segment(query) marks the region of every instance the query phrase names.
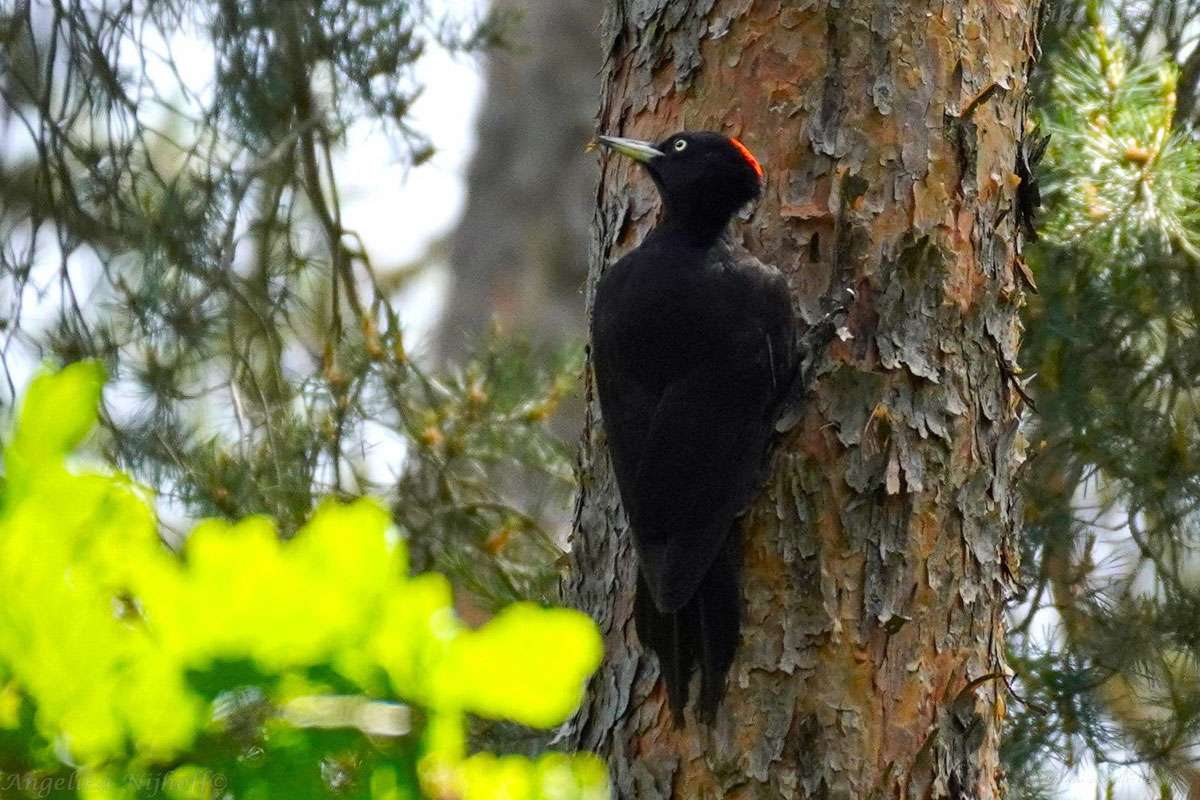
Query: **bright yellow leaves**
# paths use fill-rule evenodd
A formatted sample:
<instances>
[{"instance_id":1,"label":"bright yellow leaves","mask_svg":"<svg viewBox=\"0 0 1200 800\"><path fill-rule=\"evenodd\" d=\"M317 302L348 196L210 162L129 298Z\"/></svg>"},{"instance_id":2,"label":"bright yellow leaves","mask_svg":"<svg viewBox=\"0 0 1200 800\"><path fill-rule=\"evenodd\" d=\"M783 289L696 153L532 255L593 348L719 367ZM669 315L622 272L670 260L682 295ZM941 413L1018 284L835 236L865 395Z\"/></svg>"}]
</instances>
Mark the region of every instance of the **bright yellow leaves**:
<instances>
[{"instance_id":1,"label":"bright yellow leaves","mask_svg":"<svg viewBox=\"0 0 1200 800\"><path fill-rule=\"evenodd\" d=\"M420 773L425 795L526 800L607 797L604 766L591 757L546 756L536 761L517 757L467 756L463 722L465 712L547 728L565 720L578 706L586 680L601 660L601 641L593 623L578 612L517 603L476 631L470 630L454 616L449 582L437 574L409 577L406 550L385 509L373 501L325 502L291 541L281 541L271 519L250 518L235 524L209 520L197 526L178 555L161 545L146 494L123 477L70 472L65 459L93 427L103 376L100 367L84 362L34 380L5 456L5 482L0 522L0 727L15 729L22 703L32 707L37 734L82 768L104 765L104 775L172 760L171 780L187 774L218 775L223 766L188 754L200 738L221 731L210 704L215 695L245 688L247 675L226 665L251 665L257 688L276 710L297 702L309 711L346 704L320 701L327 689L312 674L334 675L360 693L348 702L369 709L382 699L420 706L423 740ZM360 797L416 797L403 767L374 765ZM204 692L193 682L197 673L206 675Z\"/></svg>"}]
</instances>

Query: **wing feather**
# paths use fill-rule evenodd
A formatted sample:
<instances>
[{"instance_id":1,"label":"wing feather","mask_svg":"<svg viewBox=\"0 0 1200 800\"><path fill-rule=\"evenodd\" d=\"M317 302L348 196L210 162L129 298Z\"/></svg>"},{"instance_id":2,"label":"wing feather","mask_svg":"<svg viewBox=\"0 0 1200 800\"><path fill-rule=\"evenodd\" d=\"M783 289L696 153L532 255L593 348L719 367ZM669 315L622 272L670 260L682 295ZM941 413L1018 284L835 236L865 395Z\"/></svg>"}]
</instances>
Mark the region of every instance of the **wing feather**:
<instances>
[{"instance_id":1,"label":"wing feather","mask_svg":"<svg viewBox=\"0 0 1200 800\"><path fill-rule=\"evenodd\" d=\"M756 364L737 366L723 364L703 366L666 389L657 405L631 487L633 500L631 519L641 567L656 606L663 611L679 610L691 598L731 533L735 518L742 512L755 494L772 429L767 413L770 400L769 373Z\"/></svg>"}]
</instances>

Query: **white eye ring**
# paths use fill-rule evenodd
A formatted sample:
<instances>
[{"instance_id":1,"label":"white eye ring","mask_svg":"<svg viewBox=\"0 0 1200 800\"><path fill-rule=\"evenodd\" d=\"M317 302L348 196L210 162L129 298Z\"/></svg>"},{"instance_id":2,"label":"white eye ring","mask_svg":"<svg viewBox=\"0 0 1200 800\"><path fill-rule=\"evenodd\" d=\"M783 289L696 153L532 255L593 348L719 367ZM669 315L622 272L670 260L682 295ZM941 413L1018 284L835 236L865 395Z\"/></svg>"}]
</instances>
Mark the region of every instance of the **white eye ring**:
<instances>
[{"instance_id":1,"label":"white eye ring","mask_svg":"<svg viewBox=\"0 0 1200 800\"><path fill-rule=\"evenodd\" d=\"M681 139L674 142L674 151L680 152L686 149L688 144L686 140Z\"/></svg>"}]
</instances>

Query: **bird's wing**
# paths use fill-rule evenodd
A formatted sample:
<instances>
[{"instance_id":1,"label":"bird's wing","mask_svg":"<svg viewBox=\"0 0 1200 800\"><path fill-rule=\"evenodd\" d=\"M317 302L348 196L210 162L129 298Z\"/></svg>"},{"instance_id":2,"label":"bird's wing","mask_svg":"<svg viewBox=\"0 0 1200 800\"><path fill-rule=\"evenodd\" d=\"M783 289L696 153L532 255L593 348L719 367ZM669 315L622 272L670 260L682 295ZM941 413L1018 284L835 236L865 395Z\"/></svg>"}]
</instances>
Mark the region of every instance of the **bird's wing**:
<instances>
[{"instance_id":1,"label":"bird's wing","mask_svg":"<svg viewBox=\"0 0 1200 800\"><path fill-rule=\"evenodd\" d=\"M643 387L631 380L618 381L609 375L609 371L615 372L616 368L598 357L594 363L604 431L608 441L608 451L627 516L632 520L637 514L635 507L637 502L636 481L637 468L649 435L657 399Z\"/></svg>"},{"instance_id":2,"label":"bird's wing","mask_svg":"<svg viewBox=\"0 0 1200 800\"><path fill-rule=\"evenodd\" d=\"M737 249L731 267L741 273L743 281L749 285L754 298L751 303L759 312L759 323L762 330L775 392L780 393L790 385L792 377L791 372L796 364L796 348L795 337L797 325L788 279L778 270L764 264L749 253Z\"/></svg>"},{"instance_id":3,"label":"bird's wing","mask_svg":"<svg viewBox=\"0 0 1200 800\"><path fill-rule=\"evenodd\" d=\"M648 436L658 397L631 376L618 356L616 340L621 321L613 319L615 302L601 294L597 299L592 335L592 365L609 455L627 516L633 518L633 485L643 446Z\"/></svg>"},{"instance_id":4,"label":"bird's wing","mask_svg":"<svg viewBox=\"0 0 1200 800\"><path fill-rule=\"evenodd\" d=\"M768 447L772 428L767 412L772 397L769 369L758 359L740 364L720 363L704 365L667 388L658 401L630 491L633 501L630 512L641 568L656 605L662 611L676 611L690 600L732 530L735 518L753 498L761 473L760 466Z\"/></svg>"}]
</instances>

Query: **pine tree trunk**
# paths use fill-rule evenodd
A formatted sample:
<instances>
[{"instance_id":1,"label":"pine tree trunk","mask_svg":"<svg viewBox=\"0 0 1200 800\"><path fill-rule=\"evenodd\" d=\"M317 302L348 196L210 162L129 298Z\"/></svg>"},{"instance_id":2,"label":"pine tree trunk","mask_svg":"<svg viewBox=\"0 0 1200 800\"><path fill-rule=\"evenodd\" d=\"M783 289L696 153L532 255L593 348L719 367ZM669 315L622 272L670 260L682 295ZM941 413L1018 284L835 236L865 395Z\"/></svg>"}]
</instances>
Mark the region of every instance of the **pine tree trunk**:
<instances>
[{"instance_id":1,"label":"pine tree trunk","mask_svg":"<svg viewBox=\"0 0 1200 800\"><path fill-rule=\"evenodd\" d=\"M568 599L597 618L606 635L607 658L569 732L572 745L606 755L621 798L999 797L1003 787L997 751L1006 697L1003 606L1017 571L1017 511L1012 479L1022 448L1016 424L1020 400L1009 374L1019 345L1021 290L1014 164L1025 121L1025 88L1036 45L1037 0L959 0L904 2L889 0L618 0L609 6L602 32L606 57L600 130L652 140L679 129L716 129L741 138L766 166L768 185L761 203L736 232L751 251L787 272L806 319L816 319L821 295L847 282L859 291L848 325L853 338L833 343L799 426L781 443L771 480L744 521L744 636L717 723L672 728L655 661L638 645L633 623L634 553L609 463L597 404L589 392ZM654 220L659 203L651 182L623 159L607 159L601 176L590 281L642 238Z\"/></svg>"}]
</instances>

